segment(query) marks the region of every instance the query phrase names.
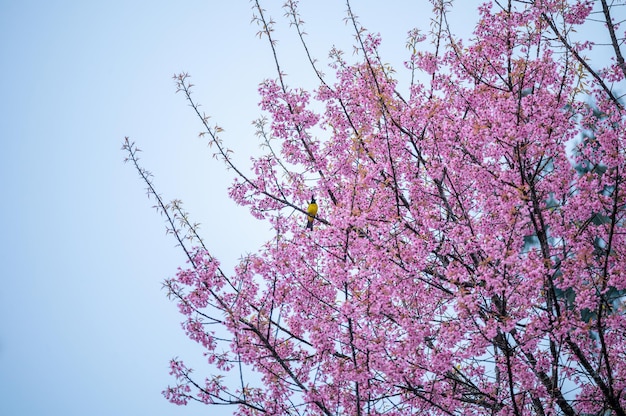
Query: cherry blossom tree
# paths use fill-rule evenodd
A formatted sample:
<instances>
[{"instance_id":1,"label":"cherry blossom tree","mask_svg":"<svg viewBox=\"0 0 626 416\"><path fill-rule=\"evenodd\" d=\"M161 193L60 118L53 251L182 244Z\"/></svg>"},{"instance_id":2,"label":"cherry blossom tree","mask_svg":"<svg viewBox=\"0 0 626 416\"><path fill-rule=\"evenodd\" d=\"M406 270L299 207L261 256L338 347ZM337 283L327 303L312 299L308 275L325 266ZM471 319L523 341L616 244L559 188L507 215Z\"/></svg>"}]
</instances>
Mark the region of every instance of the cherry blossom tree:
<instances>
[{"instance_id":1,"label":"cherry blossom tree","mask_svg":"<svg viewBox=\"0 0 626 416\"><path fill-rule=\"evenodd\" d=\"M123 147L153 194L188 258L188 264L164 284L184 317L183 327L188 337L202 345L209 372L199 375L177 358L170 362L175 383L163 392L172 403L230 404L237 415L408 415L626 415L626 114L619 95L626 73L621 47L626 35L619 28L625 2L614 0L494 0L479 6L472 37L459 39L448 22L452 1L431 0L432 24L429 32L410 31L405 69L413 81L404 94L379 55L380 38L361 27L348 1L346 22L354 28L357 55L351 63L338 51L331 51L331 76L324 75L313 57L309 61L319 86L311 91L287 86L277 57L278 78L262 81L260 106L267 116L256 123L267 153L253 159L251 172L236 165L221 137L221 127L211 125L192 97L188 74L176 75L177 86L199 117L204 135L237 176L229 191L231 198L271 226L275 237L239 263L233 272L224 270L177 201L166 204L154 189L149 173L138 164L135 145L127 139ZM276 58L273 22L256 0L253 17ZM285 13L305 49L304 26L295 1L286 1ZM307 205L313 195L319 206L312 231L307 229ZM581 37L591 31L605 41L605 45ZM588 58L600 50L602 58Z\"/></svg>"}]
</instances>

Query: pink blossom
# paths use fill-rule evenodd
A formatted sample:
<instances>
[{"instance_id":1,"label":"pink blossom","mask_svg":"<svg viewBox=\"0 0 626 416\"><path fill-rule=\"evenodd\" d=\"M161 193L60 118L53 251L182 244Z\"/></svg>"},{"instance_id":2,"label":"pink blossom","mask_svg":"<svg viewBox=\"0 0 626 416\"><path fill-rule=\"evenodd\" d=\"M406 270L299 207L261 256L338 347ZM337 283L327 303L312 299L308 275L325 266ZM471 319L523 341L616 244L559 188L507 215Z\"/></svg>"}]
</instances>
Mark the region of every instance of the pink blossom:
<instances>
[{"instance_id":1,"label":"pink blossom","mask_svg":"<svg viewBox=\"0 0 626 416\"><path fill-rule=\"evenodd\" d=\"M357 62L350 63L333 50L334 78L320 78L320 87L312 91L284 86L282 78L264 81L259 88L261 109L267 113L267 122L259 122L259 136L267 138L268 153L253 159L251 173L240 171L228 194L275 230L275 237L255 253L242 258L232 273L224 272L205 247L189 252L189 266L165 284L178 304L187 336L201 345L214 374L200 383L178 359L171 362L171 373L177 383L163 393L172 403L185 404L191 399L238 406L237 414L363 414L500 415L624 413L626 405L626 311L624 305L626 294L626 113L608 83L624 81L624 70L613 62L587 67L583 54L594 47L590 42L577 43L568 36L588 24L594 1L544 1L483 4L471 39L461 41L442 29L433 31L430 45L413 32L406 68L428 74L427 81L410 86L408 97L401 94L391 68L379 59L381 37L362 30L351 13L347 19L356 27ZM313 231L303 226L312 193L320 206ZM299 26L296 1L286 2L293 25ZM435 1L435 22L443 22L447 8ZM257 18L269 27L259 7ZM179 87L187 92L184 76Z\"/></svg>"}]
</instances>

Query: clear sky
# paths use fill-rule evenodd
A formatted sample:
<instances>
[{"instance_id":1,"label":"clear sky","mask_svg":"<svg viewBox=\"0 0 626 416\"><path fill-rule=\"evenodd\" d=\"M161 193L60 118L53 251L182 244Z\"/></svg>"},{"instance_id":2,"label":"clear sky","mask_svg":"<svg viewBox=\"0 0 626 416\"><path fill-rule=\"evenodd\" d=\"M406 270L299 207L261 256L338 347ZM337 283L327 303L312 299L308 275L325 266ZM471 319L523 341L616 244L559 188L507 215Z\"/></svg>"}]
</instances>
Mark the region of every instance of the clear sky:
<instances>
[{"instance_id":1,"label":"clear sky","mask_svg":"<svg viewBox=\"0 0 626 416\"><path fill-rule=\"evenodd\" d=\"M193 0L167 1L0 0L0 182L2 216L0 282L0 415L108 415L166 415L231 414L228 409L213 410L197 405L179 408L166 402L159 393L171 382L167 367L169 359L176 356L200 363L200 349L180 331L178 310L165 296L160 283L184 264L184 256L170 236L165 236L163 219L155 212L134 169L122 162L125 155L120 149L125 136L130 136L143 151L141 163L155 175L154 182L165 199L181 198L194 219L202 223L202 235L228 271L241 254L255 249L268 235L268 225L249 219L246 211L227 200L226 189L232 178L198 135L201 126L180 94L176 94L172 74L186 70L192 75L197 99L225 131L222 137L243 163L259 148L251 122L259 116L257 86L264 78L276 76L267 42L254 37L258 28L250 22L252 14L248 0ZM406 56L406 32L415 26L427 31L431 7L427 0L353 0L353 9L367 28L383 35L383 57L399 69ZM302 14L308 25L310 47L323 65L333 43L351 54L352 31L343 23L345 4L340 0L302 0ZM309 69L301 64L304 56L281 12L276 0L267 0L269 13L278 23L279 55L293 87L312 79ZM457 23L472 22L477 0L463 0Z\"/></svg>"}]
</instances>

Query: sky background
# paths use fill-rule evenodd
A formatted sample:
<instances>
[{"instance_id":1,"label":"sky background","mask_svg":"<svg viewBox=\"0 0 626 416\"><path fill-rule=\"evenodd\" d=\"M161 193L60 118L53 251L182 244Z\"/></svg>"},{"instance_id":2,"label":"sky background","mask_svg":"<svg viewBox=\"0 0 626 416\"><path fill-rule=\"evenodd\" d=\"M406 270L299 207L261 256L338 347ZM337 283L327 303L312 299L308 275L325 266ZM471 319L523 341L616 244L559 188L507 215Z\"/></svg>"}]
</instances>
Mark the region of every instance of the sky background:
<instances>
[{"instance_id":1,"label":"sky background","mask_svg":"<svg viewBox=\"0 0 626 416\"><path fill-rule=\"evenodd\" d=\"M253 250L269 237L269 225L251 219L246 209L235 206L225 195L233 176L198 136L201 126L181 94L176 94L172 74L190 72L197 99L215 123L226 129L221 137L243 165L259 149L252 121L259 117L257 86L264 79L276 75L268 43L255 37L259 27L251 23L251 4L245 0L164 1L0 0L0 177L2 230L0 236L0 415L228 415L231 409L170 405L160 394L172 380L168 373L168 360L176 356L200 365L196 374L210 374L202 364L200 349L180 330L178 308L167 299L161 283L186 264L184 254L165 233L165 224L145 195L144 185L120 149L127 135L143 150L141 164L154 174L154 184L166 200L182 199L193 220L202 223L201 233L226 270L231 270L240 255ZM352 6L364 26L383 35L382 58L399 69L407 57L406 34L413 26L428 31L431 6L427 0L354 0ZM302 0L301 7L312 52L325 68L328 52L334 43L351 57L353 33L344 23L345 2L337 0ZM277 21L278 52L289 85L311 87L314 79L302 51L279 6L281 1L265 0L269 15ZM475 18L476 0L464 0L451 20L458 33L466 32Z\"/></svg>"}]
</instances>

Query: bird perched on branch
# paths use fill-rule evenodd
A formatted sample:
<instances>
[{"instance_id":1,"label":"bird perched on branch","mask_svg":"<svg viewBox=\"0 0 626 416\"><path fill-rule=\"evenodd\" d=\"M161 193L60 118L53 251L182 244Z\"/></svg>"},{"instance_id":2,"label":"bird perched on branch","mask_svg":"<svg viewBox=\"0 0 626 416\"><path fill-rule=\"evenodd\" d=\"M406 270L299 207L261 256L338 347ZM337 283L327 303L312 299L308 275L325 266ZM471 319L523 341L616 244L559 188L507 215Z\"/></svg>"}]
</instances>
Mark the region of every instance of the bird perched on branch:
<instances>
[{"instance_id":1,"label":"bird perched on branch","mask_svg":"<svg viewBox=\"0 0 626 416\"><path fill-rule=\"evenodd\" d=\"M307 209L308 216L307 217L307 221L306 228L310 230L313 230L313 222L318 211L318 206L314 197L312 195L311 201L308 206Z\"/></svg>"}]
</instances>

